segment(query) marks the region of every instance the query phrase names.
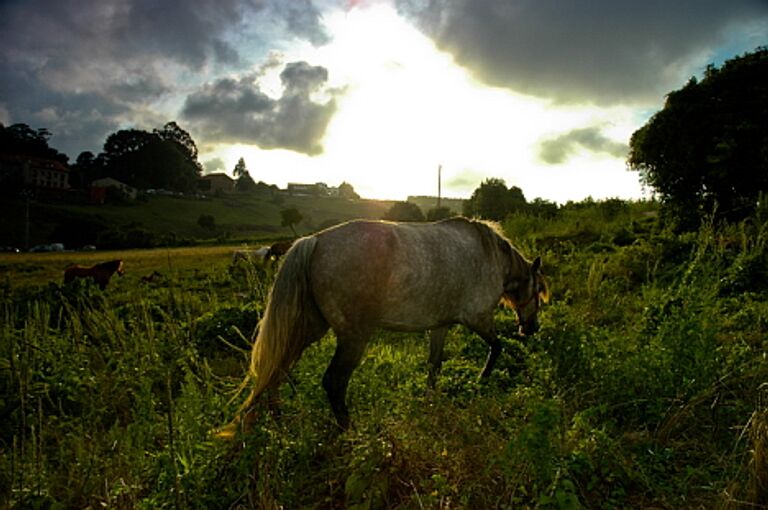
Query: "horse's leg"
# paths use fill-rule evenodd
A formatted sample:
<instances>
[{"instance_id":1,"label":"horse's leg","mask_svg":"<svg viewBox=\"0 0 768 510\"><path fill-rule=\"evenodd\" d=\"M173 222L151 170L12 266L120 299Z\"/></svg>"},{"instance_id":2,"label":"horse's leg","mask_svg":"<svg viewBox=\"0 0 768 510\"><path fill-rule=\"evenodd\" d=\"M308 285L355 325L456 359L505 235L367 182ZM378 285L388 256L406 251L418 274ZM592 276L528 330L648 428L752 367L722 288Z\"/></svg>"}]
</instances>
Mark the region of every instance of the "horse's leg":
<instances>
[{"instance_id":1,"label":"horse's leg","mask_svg":"<svg viewBox=\"0 0 768 510\"><path fill-rule=\"evenodd\" d=\"M430 344L428 381L428 385L431 389L435 387L436 379L440 371L443 359L443 352L445 340L448 331L448 327L442 327L437 329L433 329L430 333Z\"/></svg>"},{"instance_id":2,"label":"horse's leg","mask_svg":"<svg viewBox=\"0 0 768 510\"><path fill-rule=\"evenodd\" d=\"M481 373L481 379L487 378L490 374L501 351L501 343L496 334L492 313L467 326L481 337L489 346L489 353L484 367Z\"/></svg>"},{"instance_id":3,"label":"horse's leg","mask_svg":"<svg viewBox=\"0 0 768 510\"><path fill-rule=\"evenodd\" d=\"M337 346L333 357L323 377L323 386L326 391L331 407L339 427L343 430L347 430L350 425L349 412L345 402L348 383L353 371L358 365L364 353L368 339L368 335L341 335L337 334Z\"/></svg>"},{"instance_id":4,"label":"horse's leg","mask_svg":"<svg viewBox=\"0 0 768 510\"><path fill-rule=\"evenodd\" d=\"M495 364L495 363L501 352L501 343L497 337L494 334L491 339L487 338L484 338L489 345L489 353L485 365L481 374L481 378L487 378L490 374Z\"/></svg>"}]
</instances>

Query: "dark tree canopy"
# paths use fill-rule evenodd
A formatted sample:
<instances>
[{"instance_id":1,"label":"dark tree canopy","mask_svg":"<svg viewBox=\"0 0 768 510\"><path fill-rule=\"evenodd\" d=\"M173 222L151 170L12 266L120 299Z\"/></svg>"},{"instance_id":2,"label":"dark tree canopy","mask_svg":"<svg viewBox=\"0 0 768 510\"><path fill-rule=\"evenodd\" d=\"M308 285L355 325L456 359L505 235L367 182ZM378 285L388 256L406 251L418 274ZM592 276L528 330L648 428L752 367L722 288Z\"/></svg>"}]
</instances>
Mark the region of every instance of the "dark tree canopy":
<instances>
[{"instance_id":1,"label":"dark tree canopy","mask_svg":"<svg viewBox=\"0 0 768 510\"><path fill-rule=\"evenodd\" d=\"M294 226L298 224L303 220L303 216L298 209L294 208L287 208L282 210L281 211L281 225L285 227L289 227L293 233L295 237L299 237L296 232Z\"/></svg>"},{"instance_id":2,"label":"dark tree canopy","mask_svg":"<svg viewBox=\"0 0 768 510\"><path fill-rule=\"evenodd\" d=\"M198 149L190 134L179 126L176 122L171 121L171 122L166 123L162 130L154 130L154 132L164 140L175 143L179 146L182 152L192 161L197 163L198 153Z\"/></svg>"},{"instance_id":3,"label":"dark tree canopy","mask_svg":"<svg viewBox=\"0 0 768 510\"><path fill-rule=\"evenodd\" d=\"M240 157L233 171L233 175L236 179L248 173L248 170L244 158Z\"/></svg>"},{"instance_id":4,"label":"dark tree canopy","mask_svg":"<svg viewBox=\"0 0 768 510\"><path fill-rule=\"evenodd\" d=\"M236 179L235 189L240 192L251 192L256 189L257 185L251 176L247 168L244 158L240 157L233 170L233 174Z\"/></svg>"},{"instance_id":5,"label":"dark tree canopy","mask_svg":"<svg viewBox=\"0 0 768 510\"><path fill-rule=\"evenodd\" d=\"M26 124L21 123L13 124L7 127L0 123L0 154L4 155L23 156L56 160L63 164L67 164L69 158L64 154L49 146L48 143L51 133L45 128L34 130Z\"/></svg>"},{"instance_id":6,"label":"dark tree canopy","mask_svg":"<svg viewBox=\"0 0 768 510\"><path fill-rule=\"evenodd\" d=\"M202 214L198 217L197 224L201 227L211 231L215 230L215 217L212 215L206 214Z\"/></svg>"},{"instance_id":7,"label":"dark tree canopy","mask_svg":"<svg viewBox=\"0 0 768 510\"><path fill-rule=\"evenodd\" d=\"M768 48L760 48L754 52L728 61L720 68L709 66L702 81L693 78L682 88L669 94L663 109L632 135L628 163L630 168L639 172L643 182L658 194L666 216L683 228L696 228L702 216L714 212L720 219L740 220L754 212L759 192L768 190Z\"/></svg>"},{"instance_id":8,"label":"dark tree canopy","mask_svg":"<svg viewBox=\"0 0 768 510\"><path fill-rule=\"evenodd\" d=\"M99 156L104 162L101 173L124 182L139 189L158 188L179 191L190 191L195 189L196 182L201 172L201 166L197 160L197 148L188 133L171 121L161 130L150 132L134 129L122 130L110 135L105 142L103 153Z\"/></svg>"},{"instance_id":9,"label":"dark tree canopy","mask_svg":"<svg viewBox=\"0 0 768 510\"><path fill-rule=\"evenodd\" d=\"M440 207L435 207L428 210L427 217L427 221L436 221L449 218L456 215L450 208L443 206Z\"/></svg>"},{"instance_id":10,"label":"dark tree canopy","mask_svg":"<svg viewBox=\"0 0 768 510\"><path fill-rule=\"evenodd\" d=\"M395 202L388 210L383 217L383 220L405 222L421 222L425 221L425 217L418 205L410 202Z\"/></svg>"},{"instance_id":11,"label":"dark tree canopy","mask_svg":"<svg viewBox=\"0 0 768 510\"><path fill-rule=\"evenodd\" d=\"M340 197L346 199L355 200L360 198L359 194L357 194L352 185L346 182L342 182L338 188Z\"/></svg>"},{"instance_id":12,"label":"dark tree canopy","mask_svg":"<svg viewBox=\"0 0 768 510\"><path fill-rule=\"evenodd\" d=\"M252 192L257 189L257 185L246 169L237 179L235 185L235 189L239 192Z\"/></svg>"},{"instance_id":13,"label":"dark tree canopy","mask_svg":"<svg viewBox=\"0 0 768 510\"><path fill-rule=\"evenodd\" d=\"M464 202L463 211L464 215L471 217L478 217L498 221L502 220L510 213L526 210L526 200L521 188L514 186L508 189L504 180L496 178L488 178L473 193L470 199Z\"/></svg>"},{"instance_id":14,"label":"dark tree canopy","mask_svg":"<svg viewBox=\"0 0 768 510\"><path fill-rule=\"evenodd\" d=\"M0 165L0 194L7 196L13 196L19 193L24 187L23 161L33 158L57 161L62 164L67 165L68 157L49 146L48 141L51 135L47 129L43 128L34 130L25 124L18 123L6 127L0 122L0 158L9 163Z\"/></svg>"}]
</instances>

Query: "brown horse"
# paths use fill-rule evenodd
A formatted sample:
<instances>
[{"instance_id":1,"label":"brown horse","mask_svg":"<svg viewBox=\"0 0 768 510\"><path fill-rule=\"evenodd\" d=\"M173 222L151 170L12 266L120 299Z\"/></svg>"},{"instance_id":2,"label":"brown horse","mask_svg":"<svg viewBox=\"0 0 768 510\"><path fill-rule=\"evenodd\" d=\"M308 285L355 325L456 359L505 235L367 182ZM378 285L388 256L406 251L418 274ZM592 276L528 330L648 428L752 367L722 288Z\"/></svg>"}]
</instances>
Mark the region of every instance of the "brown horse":
<instances>
[{"instance_id":1,"label":"brown horse","mask_svg":"<svg viewBox=\"0 0 768 510\"><path fill-rule=\"evenodd\" d=\"M548 299L548 289L540 270L541 260L528 261L490 224L460 217L433 223L397 223L362 221L349 222L298 240L287 254L278 272L253 346L250 368L241 388L253 381L252 390L239 411L247 411L243 421L251 421L253 400L265 391L273 392L304 350L332 328L337 338L336 350L322 381L338 425L345 430L350 424L345 397L350 376L359 363L369 340L377 329L417 332L431 329L429 383L433 384L440 369L445 337L450 325L462 324L480 336L490 347L481 378L489 375L501 350L501 344L495 333L493 313L500 301L516 310L521 334L529 335L537 331L539 306ZM237 420L219 434L223 437L231 436L237 427Z\"/></svg>"},{"instance_id":2,"label":"brown horse","mask_svg":"<svg viewBox=\"0 0 768 510\"><path fill-rule=\"evenodd\" d=\"M275 261L279 260L282 256L288 252L292 245L293 245L294 241L280 241L272 244L269 248L269 250L265 259L270 259Z\"/></svg>"},{"instance_id":3,"label":"brown horse","mask_svg":"<svg viewBox=\"0 0 768 510\"><path fill-rule=\"evenodd\" d=\"M64 272L64 284L72 282L75 278L92 278L102 291L106 288L112 275L116 273L121 276L124 274L123 261L121 259L105 262L88 267L75 264L68 266Z\"/></svg>"}]
</instances>

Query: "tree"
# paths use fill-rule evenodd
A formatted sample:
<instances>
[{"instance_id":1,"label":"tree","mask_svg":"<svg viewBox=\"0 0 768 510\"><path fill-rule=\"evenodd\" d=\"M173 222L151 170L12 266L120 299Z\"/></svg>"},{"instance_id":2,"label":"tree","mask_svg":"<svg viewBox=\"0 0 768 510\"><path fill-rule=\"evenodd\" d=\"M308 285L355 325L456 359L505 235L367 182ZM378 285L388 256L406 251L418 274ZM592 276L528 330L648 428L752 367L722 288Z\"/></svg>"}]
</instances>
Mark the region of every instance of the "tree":
<instances>
[{"instance_id":1,"label":"tree","mask_svg":"<svg viewBox=\"0 0 768 510\"><path fill-rule=\"evenodd\" d=\"M103 171L103 159L97 158L91 151L84 151L79 154L74 165L70 166L69 184L74 188L87 188L93 180L100 178Z\"/></svg>"},{"instance_id":2,"label":"tree","mask_svg":"<svg viewBox=\"0 0 768 510\"><path fill-rule=\"evenodd\" d=\"M190 136L174 123L168 123L163 130L156 130L152 133L135 129L122 130L112 134L106 140L103 151L98 157L104 160L104 174L124 182L139 189L158 188L180 191L193 191L202 169L197 159L197 150Z\"/></svg>"},{"instance_id":3,"label":"tree","mask_svg":"<svg viewBox=\"0 0 768 510\"><path fill-rule=\"evenodd\" d=\"M295 230L294 226L302 221L303 217L301 213L295 208L289 208L281 210L281 225L284 227L289 227L293 233L295 237L299 237Z\"/></svg>"},{"instance_id":4,"label":"tree","mask_svg":"<svg viewBox=\"0 0 768 510\"><path fill-rule=\"evenodd\" d=\"M14 124L7 127L0 123L0 154L12 160L16 159L17 164L4 165L0 166L0 194L8 196L16 196L24 187L24 177L23 172L24 160L31 158L54 160L66 165L69 157L48 146L48 140L52 134L45 128L34 130L25 124Z\"/></svg>"},{"instance_id":5,"label":"tree","mask_svg":"<svg viewBox=\"0 0 768 510\"><path fill-rule=\"evenodd\" d=\"M527 204L527 210L531 215L549 219L556 217L559 211L557 203L540 198L536 198Z\"/></svg>"},{"instance_id":6,"label":"tree","mask_svg":"<svg viewBox=\"0 0 768 510\"><path fill-rule=\"evenodd\" d=\"M639 172L642 182L657 193L665 217L685 229L696 228L702 216L714 212L720 219L741 220L754 212L759 192L768 190L768 48L760 48L754 52L728 61L719 69L709 65L702 80L692 78L684 87L668 94L664 107L631 136L628 168Z\"/></svg>"},{"instance_id":7,"label":"tree","mask_svg":"<svg viewBox=\"0 0 768 510\"><path fill-rule=\"evenodd\" d=\"M45 128L41 128L34 130L26 124L21 123L13 124L7 127L0 123L0 154L9 155L16 155L55 160L66 165L69 159L66 155L49 146L48 141L52 134Z\"/></svg>"},{"instance_id":8,"label":"tree","mask_svg":"<svg viewBox=\"0 0 768 510\"><path fill-rule=\"evenodd\" d=\"M256 184L247 171L236 180L235 189L239 192L250 192L255 190L257 185Z\"/></svg>"},{"instance_id":9,"label":"tree","mask_svg":"<svg viewBox=\"0 0 768 510\"><path fill-rule=\"evenodd\" d=\"M522 190L518 187L514 186L508 189L504 180L497 178L488 178L475 190L469 200L464 202L463 211L466 216L479 217L496 221L502 221L509 213L525 210L527 204Z\"/></svg>"},{"instance_id":10,"label":"tree","mask_svg":"<svg viewBox=\"0 0 768 510\"><path fill-rule=\"evenodd\" d=\"M245 163L244 158L240 157L237 163L234 168L233 173L234 178L238 178L249 173Z\"/></svg>"},{"instance_id":11,"label":"tree","mask_svg":"<svg viewBox=\"0 0 768 510\"><path fill-rule=\"evenodd\" d=\"M384 220L406 222L421 222L425 221L424 215L418 205L410 202L395 202L385 214L383 217Z\"/></svg>"},{"instance_id":12,"label":"tree","mask_svg":"<svg viewBox=\"0 0 768 510\"><path fill-rule=\"evenodd\" d=\"M256 190L256 184L250 175L243 158L240 157L233 171L233 174L236 179L235 189L240 192L248 192Z\"/></svg>"},{"instance_id":13,"label":"tree","mask_svg":"<svg viewBox=\"0 0 768 510\"><path fill-rule=\"evenodd\" d=\"M196 144L190 134L176 123L172 121L165 124L162 130L154 130L154 133L160 136L163 140L172 142L178 145L188 160L195 163L199 166L198 159L198 150ZM202 172L202 167L199 168Z\"/></svg>"},{"instance_id":14,"label":"tree","mask_svg":"<svg viewBox=\"0 0 768 510\"><path fill-rule=\"evenodd\" d=\"M201 214L197 221L198 225L203 228L211 231L215 230L215 219L213 215Z\"/></svg>"},{"instance_id":15,"label":"tree","mask_svg":"<svg viewBox=\"0 0 768 510\"><path fill-rule=\"evenodd\" d=\"M346 182L342 182L338 188L340 197L345 199L352 200L356 200L360 198L359 194L356 193L352 185Z\"/></svg>"},{"instance_id":16,"label":"tree","mask_svg":"<svg viewBox=\"0 0 768 510\"><path fill-rule=\"evenodd\" d=\"M436 221L454 216L454 214L449 207L440 206L442 207L435 207L430 209L427 214L427 221Z\"/></svg>"}]
</instances>

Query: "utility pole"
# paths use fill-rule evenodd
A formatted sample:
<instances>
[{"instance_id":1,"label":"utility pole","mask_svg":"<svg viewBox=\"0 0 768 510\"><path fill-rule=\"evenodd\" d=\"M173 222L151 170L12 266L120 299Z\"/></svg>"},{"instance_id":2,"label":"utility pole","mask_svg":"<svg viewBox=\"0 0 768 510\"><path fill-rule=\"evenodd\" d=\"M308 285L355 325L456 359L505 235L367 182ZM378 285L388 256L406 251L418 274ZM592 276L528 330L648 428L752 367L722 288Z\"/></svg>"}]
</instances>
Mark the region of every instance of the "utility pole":
<instances>
[{"instance_id":1,"label":"utility pole","mask_svg":"<svg viewBox=\"0 0 768 510\"><path fill-rule=\"evenodd\" d=\"M30 202L32 197L32 193L28 190L24 189L21 194L25 202L25 212L24 235L24 247L25 251L29 251L29 244L30 222Z\"/></svg>"},{"instance_id":2,"label":"utility pole","mask_svg":"<svg viewBox=\"0 0 768 510\"><path fill-rule=\"evenodd\" d=\"M437 208L441 208L441 175L442 165L438 165L438 193L437 204Z\"/></svg>"}]
</instances>

